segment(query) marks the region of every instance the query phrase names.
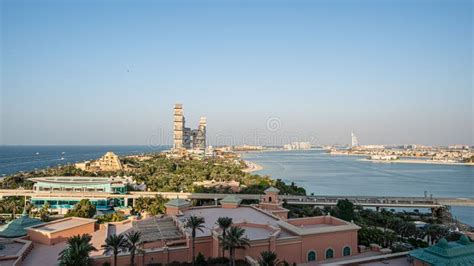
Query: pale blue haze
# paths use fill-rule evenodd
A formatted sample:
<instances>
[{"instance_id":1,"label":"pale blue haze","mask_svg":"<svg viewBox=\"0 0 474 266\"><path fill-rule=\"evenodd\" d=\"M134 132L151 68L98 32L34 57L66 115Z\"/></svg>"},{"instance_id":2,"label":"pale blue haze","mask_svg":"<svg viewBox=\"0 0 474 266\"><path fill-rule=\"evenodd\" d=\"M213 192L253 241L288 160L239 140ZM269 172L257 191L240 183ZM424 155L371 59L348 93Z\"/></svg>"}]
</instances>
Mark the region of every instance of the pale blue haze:
<instances>
[{"instance_id":1,"label":"pale blue haze","mask_svg":"<svg viewBox=\"0 0 474 266\"><path fill-rule=\"evenodd\" d=\"M350 131L356 131L361 143L473 144L472 73L472 1L99 1L21 1L3 0L1 6L1 73L0 144L147 144L151 141L169 145L172 122L172 105L176 102L183 102L189 123L194 126L202 114L208 116L210 144L220 135L234 136L237 142L259 130L265 130L268 117L278 117L281 121L281 135L313 136L320 143L350 143Z\"/></svg>"}]
</instances>

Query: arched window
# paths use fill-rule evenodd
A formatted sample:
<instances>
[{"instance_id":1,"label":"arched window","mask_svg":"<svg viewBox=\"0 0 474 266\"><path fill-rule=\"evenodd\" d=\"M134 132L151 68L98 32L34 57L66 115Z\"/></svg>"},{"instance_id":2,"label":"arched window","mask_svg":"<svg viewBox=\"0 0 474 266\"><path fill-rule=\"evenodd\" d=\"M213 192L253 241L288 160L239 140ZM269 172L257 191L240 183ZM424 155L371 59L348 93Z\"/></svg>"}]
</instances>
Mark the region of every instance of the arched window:
<instances>
[{"instance_id":1,"label":"arched window","mask_svg":"<svg viewBox=\"0 0 474 266\"><path fill-rule=\"evenodd\" d=\"M343 248L343 256L350 256L351 254L351 248L347 246Z\"/></svg>"},{"instance_id":2,"label":"arched window","mask_svg":"<svg viewBox=\"0 0 474 266\"><path fill-rule=\"evenodd\" d=\"M326 259L330 259L334 257L334 250L330 248L326 250Z\"/></svg>"},{"instance_id":3,"label":"arched window","mask_svg":"<svg viewBox=\"0 0 474 266\"><path fill-rule=\"evenodd\" d=\"M272 202L272 197L269 197L269 202Z\"/></svg>"},{"instance_id":4,"label":"arched window","mask_svg":"<svg viewBox=\"0 0 474 266\"><path fill-rule=\"evenodd\" d=\"M307 256L308 262L311 261L315 261L316 259L316 252L314 251L310 251Z\"/></svg>"}]
</instances>

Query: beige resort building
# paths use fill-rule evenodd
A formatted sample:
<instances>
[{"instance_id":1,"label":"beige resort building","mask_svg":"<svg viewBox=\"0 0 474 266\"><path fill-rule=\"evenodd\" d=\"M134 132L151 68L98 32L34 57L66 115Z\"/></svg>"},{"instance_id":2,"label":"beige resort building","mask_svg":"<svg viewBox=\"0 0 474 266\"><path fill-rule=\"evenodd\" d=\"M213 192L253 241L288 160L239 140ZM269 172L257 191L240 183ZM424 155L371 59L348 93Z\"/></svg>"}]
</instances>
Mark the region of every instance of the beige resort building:
<instances>
[{"instance_id":1,"label":"beige resort building","mask_svg":"<svg viewBox=\"0 0 474 266\"><path fill-rule=\"evenodd\" d=\"M120 171L124 170L124 167L121 162L119 158L119 156L112 152L108 152L100 158L96 160L92 161L87 161L75 164L75 167L84 171Z\"/></svg>"}]
</instances>

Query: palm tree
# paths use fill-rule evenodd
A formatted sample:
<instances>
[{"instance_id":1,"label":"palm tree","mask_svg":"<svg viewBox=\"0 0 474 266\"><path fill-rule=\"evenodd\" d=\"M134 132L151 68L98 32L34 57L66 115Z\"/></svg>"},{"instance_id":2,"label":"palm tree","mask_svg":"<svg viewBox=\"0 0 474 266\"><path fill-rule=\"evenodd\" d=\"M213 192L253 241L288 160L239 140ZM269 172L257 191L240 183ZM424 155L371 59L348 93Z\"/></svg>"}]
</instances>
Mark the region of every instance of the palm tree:
<instances>
[{"instance_id":1,"label":"palm tree","mask_svg":"<svg viewBox=\"0 0 474 266\"><path fill-rule=\"evenodd\" d=\"M196 230L203 232L204 225L205 221L203 217L191 216L187 219L185 226L186 228L190 228L192 231L192 265L196 264L195 263L195 244Z\"/></svg>"},{"instance_id":2,"label":"palm tree","mask_svg":"<svg viewBox=\"0 0 474 266\"><path fill-rule=\"evenodd\" d=\"M127 241L123 234L118 235L114 234L107 237L103 246L102 244L102 248L104 248L104 254L109 254L112 250L114 257L114 265L117 266L117 256L119 252L127 248Z\"/></svg>"},{"instance_id":3,"label":"palm tree","mask_svg":"<svg viewBox=\"0 0 474 266\"><path fill-rule=\"evenodd\" d=\"M432 224L428 226L425 232L429 239L429 243L433 244L437 242L440 239L447 235L448 231L446 227L436 224Z\"/></svg>"},{"instance_id":4,"label":"palm tree","mask_svg":"<svg viewBox=\"0 0 474 266\"><path fill-rule=\"evenodd\" d=\"M50 205L47 201L38 212L39 218L40 216L41 221L45 222L49 221L50 210L49 212Z\"/></svg>"},{"instance_id":5,"label":"palm tree","mask_svg":"<svg viewBox=\"0 0 474 266\"><path fill-rule=\"evenodd\" d=\"M231 226L229 229L225 238L221 237L221 240L225 249L229 249L230 259L230 264L231 266L235 266L235 250L238 249L245 249L245 246L249 246L250 241L247 237L243 236L245 235L245 229L238 227Z\"/></svg>"},{"instance_id":6,"label":"palm tree","mask_svg":"<svg viewBox=\"0 0 474 266\"><path fill-rule=\"evenodd\" d=\"M269 251L264 251L260 253L261 259L259 260L259 264L262 266L274 266L278 264L277 254L275 252Z\"/></svg>"},{"instance_id":7,"label":"palm tree","mask_svg":"<svg viewBox=\"0 0 474 266\"><path fill-rule=\"evenodd\" d=\"M16 213L20 211L21 211L21 207L20 206L22 205L17 204L19 203L15 201L11 201L7 203L7 207L12 213L12 219L15 219Z\"/></svg>"},{"instance_id":8,"label":"palm tree","mask_svg":"<svg viewBox=\"0 0 474 266\"><path fill-rule=\"evenodd\" d=\"M130 264L131 266L135 265L135 255L137 248L141 241L141 232L138 232L132 231L126 234L126 236L128 249L130 252Z\"/></svg>"},{"instance_id":9,"label":"palm tree","mask_svg":"<svg viewBox=\"0 0 474 266\"><path fill-rule=\"evenodd\" d=\"M67 241L67 246L64 250L59 253L60 257L60 265L65 266L77 266L90 265L90 258L89 260L90 252L98 250L90 243L92 236L88 234L82 234L84 235L79 235L71 237Z\"/></svg>"},{"instance_id":10,"label":"palm tree","mask_svg":"<svg viewBox=\"0 0 474 266\"><path fill-rule=\"evenodd\" d=\"M232 218L226 217L219 217L217 221L216 222L217 225L221 228L222 232L222 238L225 238L226 236L226 232L228 229L232 224L233 223ZM226 249L222 248L222 257L224 257L225 253L224 255L225 250Z\"/></svg>"}]
</instances>

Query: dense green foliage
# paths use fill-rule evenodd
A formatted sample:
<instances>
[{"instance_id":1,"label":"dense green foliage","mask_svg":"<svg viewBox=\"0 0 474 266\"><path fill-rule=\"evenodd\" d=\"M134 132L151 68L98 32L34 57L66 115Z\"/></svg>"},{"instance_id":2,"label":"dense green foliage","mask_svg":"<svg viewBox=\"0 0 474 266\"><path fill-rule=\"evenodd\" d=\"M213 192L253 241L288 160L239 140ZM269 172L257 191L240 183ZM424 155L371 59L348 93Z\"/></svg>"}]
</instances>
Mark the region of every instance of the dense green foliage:
<instances>
[{"instance_id":1,"label":"dense green foliage","mask_svg":"<svg viewBox=\"0 0 474 266\"><path fill-rule=\"evenodd\" d=\"M141 197L136 199L135 203L134 210L137 213L141 213L145 211L146 211L152 215L164 214L166 209L164 204L169 201L160 196L155 196L155 198L147 198Z\"/></svg>"},{"instance_id":2,"label":"dense green foliage","mask_svg":"<svg viewBox=\"0 0 474 266\"><path fill-rule=\"evenodd\" d=\"M91 264L90 257L90 252L98 250L90 243L92 236L88 234L82 234L84 235L79 235L71 237L67 241L67 246L64 250L59 253L60 257L59 256L60 266L85 266Z\"/></svg>"},{"instance_id":3,"label":"dense green foliage","mask_svg":"<svg viewBox=\"0 0 474 266\"><path fill-rule=\"evenodd\" d=\"M337 203L336 207L332 209L333 211L331 214L339 218L349 222L354 220L355 218L354 208L354 204L350 201L346 199L344 200L339 200Z\"/></svg>"},{"instance_id":4,"label":"dense green foliage","mask_svg":"<svg viewBox=\"0 0 474 266\"><path fill-rule=\"evenodd\" d=\"M75 217L88 218L92 218L96 213L96 207L87 199L82 199L79 203L75 204L73 208L68 210L64 217Z\"/></svg>"},{"instance_id":5,"label":"dense green foliage","mask_svg":"<svg viewBox=\"0 0 474 266\"><path fill-rule=\"evenodd\" d=\"M286 200L284 200L283 207L289 210L288 217L291 218L300 218L318 216L323 215L323 214L322 210L318 208L314 208L313 206L303 205L295 205L291 204L291 205L286 203Z\"/></svg>"},{"instance_id":6,"label":"dense green foliage","mask_svg":"<svg viewBox=\"0 0 474 266\"><path fill-rule=\"evenodd\" d=\"M0 188L8 188L15 189L20 187L29 189L32 188L32 182L26 179L33 177L54 176L116 176L131 175L139 183L144 182L151 191L195 192L226 192L230 193L233 191L227 190L221 191L217 188L210 188L194 187L192 182L210 180L223 181L239 181L244 187L240 193L260 194L267 188L272 185L280 189L282 194L290 194L305 195L305 189L298 187L293 183L289 186L280 180L273 180L268 176L261 176L243 172L243 162L239 160L218 158L192 159L184 159L168 158L162 154L154 154L150 159L142 160L135 158L121 158L122 162L128 165L133 170L125 172L121 171L113 172L91 172L83 171L74 167L74 165L66 165L23 173L23 172L12 175L6 176L0 184Z\"/></svg>"},{"instance_id":7,"label":"dense green foliage","mask_svg":"<svg viewBox=\"0 0 474 266\"><path fill-rule=\"evenodd\" d=\"M115 213L110 213L99 216L96 217L98 223L103 223L114 222L118 222L122 221L126 219L126 216L121 212L113 212Z\"/></svg>"},{"instance_id":8,"label":"dense green foliage","mask_svg":"<svg viewBox=\"0 0 474 266\"><path fill-rule=\"evenodd\" d=\"M42 208L38 210L37 215L43 222L48 222L50 219L50 213L51 215L50 208L51 207L50 205L47 201L42 207Z\"/></svg>"},{"instance_id":9,"label":"dense green foliage","mask_svg":"<svg viewBox=\"0 0 474 266\"><path fill-rule=\"evenodd\" d=\"M23 212L25 204L25 200L24 197L6 197L0 200L0 213L7 213L12 214L12 217ZM27 206L27 211L29 211L28 208L30 206Z\"/></svg>"}]
</instances>

